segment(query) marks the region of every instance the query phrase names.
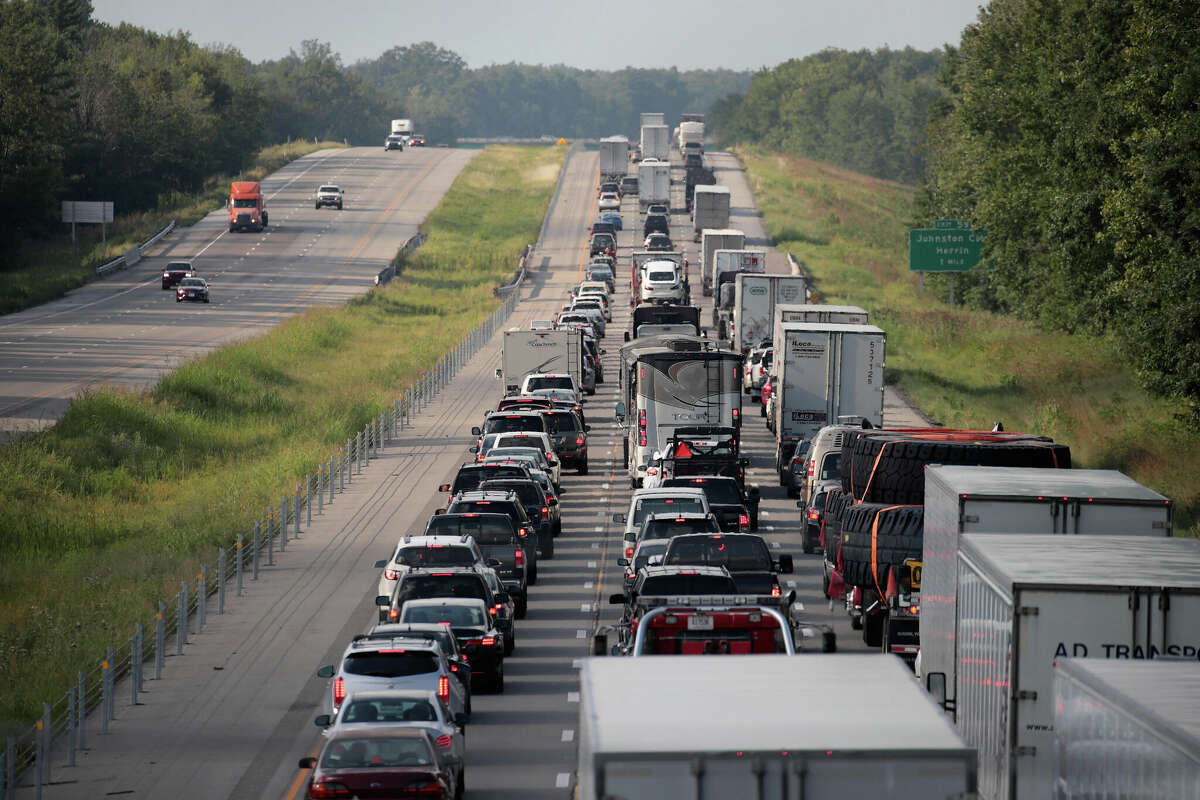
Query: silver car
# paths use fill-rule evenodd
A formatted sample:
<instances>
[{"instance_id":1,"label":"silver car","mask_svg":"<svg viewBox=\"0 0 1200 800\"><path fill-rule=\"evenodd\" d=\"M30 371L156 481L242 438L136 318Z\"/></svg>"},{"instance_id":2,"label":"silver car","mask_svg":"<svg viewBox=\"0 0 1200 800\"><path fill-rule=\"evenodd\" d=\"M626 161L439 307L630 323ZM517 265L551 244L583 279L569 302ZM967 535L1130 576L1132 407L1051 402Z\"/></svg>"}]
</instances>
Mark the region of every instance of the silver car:
<instances>
[{"instance_id":1,"label":"silver car","mask_svg":"<svg viewBox=\"0 0 1200 800\"><path fill-rule=\"evenodd\" d=\"M392 639L365 638L351 641L338 664L322 666L317 672L317 677L331 678L324 704L325 710L331 714L337 711L347 697L364 692L399 689L432 692L446 707L453 720L460 714L466 714L467 693L460 681L455 677L443 652L436 643L423 639L399 636Z\"/></svg>"}]
</instances>

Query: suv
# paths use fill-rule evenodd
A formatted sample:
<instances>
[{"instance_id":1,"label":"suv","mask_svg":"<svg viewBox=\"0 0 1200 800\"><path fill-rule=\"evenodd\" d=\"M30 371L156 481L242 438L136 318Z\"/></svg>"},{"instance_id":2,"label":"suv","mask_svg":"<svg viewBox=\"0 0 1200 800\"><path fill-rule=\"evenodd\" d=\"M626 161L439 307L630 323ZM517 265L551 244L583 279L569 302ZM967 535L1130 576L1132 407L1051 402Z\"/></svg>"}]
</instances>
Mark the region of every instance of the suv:
<instances>
[{"instance_id":1,"label":"suv","mask_svg":"<svg viewBox=\"0 0 1200 800\"><path fill-rule=\"evenodd\" d=\"M837 424L824 426L812 437L805 461L804 471L802 475L803 482L797 486L801 500L806 506L810 503L817 485L825 481L840 480L840 462L843 443L849 432L862 432L863 426L861 422L857 424Z\"/></svg>"},{"instance_id":2,"label":"suv","mask_svg":"<svg viewBox=\"0 0 1200 800\"><path fill-rule=\"evenodd\" d=\"M392 638L356 638L347 646L338 664L321 666L316 676L331 679L324 706L328 713L334 714L348 695L380 689L408 689L432 691L453 715L466 714L468 693L451 671L448 661L439 644L425 639L400 636Z\"/></svg>"},{"instance_id":3,"label":"suv","mask_svg":"<svg viewBox=\"0 0 1200 800\"><path fill-rule=\"evenodd\" d=\"M539 525L538 537L540 542L543 536L551 538L558 536L561 531L561 515L557 499L547 496L540 485L535 480L509 479L487 480L480 484L479 491L512 491L517 495L525 509L528 516Z\"/></svg>"},{"instance_id":4,"label":"suv","mask_svg":"<svg viewBox=\"0 0 1200 800\"><path fill-rule=\"evenodd\" d=\"M631 498L628 513L615 513L612 518L615 523L624 524L624 534L636 534L641 527L643 519L649 514L666 514L681 516L686 513L695 513L708 514L710 511L704 491L698 488L676 488L672 489L640 489L634 492Z\"/></svg>"},{"instance_id":5,"label":"suv","mask_svg":"<svg viewBox=\"0 0 1200 800\"><path fill-rule=\"evenodd\" d=\"M645 219L642 234L644 238L652 233L658 232L669 235L669 217L665 214L648 214Z\"/></svg>"},{"instance_id":6,"label":"suv","mask_svg":"<svg viewBox=\"0 0 1200 800\"><path fill-rule=\"evenodd\" d=\"M459 678L467 692L466 713L471 715L471 705L470 684L471 680L470 665L465 654L459 646L457 640L451 631L447 631L445 626L410 623L403 624L393 623L380 623L373 626L369 633L356 635L352 641L359 641L365 639L380 639L389 640L399 637L421 639L438 644L447 659L452 672Z\"/></svg>"},{"instance_id":7,"label":"suv","mask_svg":"<svg viewBox=\"0 0 1200 800\"><path fill-rule=\"evenodd\" d=\"M548 428L556 450L564 467L573 467L582 475L586 475L588 471L587 433L591 426L584 425L573 410L549 410L541 412Z\"/></svg>"},{"instance_id":8,"label":"suv","mask_svg":"<svg viewBox=\"0 0 1200 800\"><path fill-rule=\"evenodd\" d=\"M385 141L384 147L385 151L395 150L402 151L404 147L404 137L399 135L389 135Z\"/></svg>"},{"instance_id":9,"label":"suv","mask_svg":"<svg viewBox=\"0 0 1200 800\"><path fill-rule=\"evenodd\" d=\"M529 561L526 556L526 549L510 517L499 513L436 514L429 519L426 533L462 534L468 536L475 542L514 600L516 618L525 618L528 598L526 565Z\"/></svg>"},{"instance_id":10,"label":"suv","mask_svg":"<svg viewBox=\"0 0 1200 800\"><path fill-rule=\"evenodd\" d=\"M439 491L451 494L452 497L462 492L475 490L481 481L498 478L529 478L529 471L523 464L501 464L467 463L461 465L453 482L439 485Z\"/></svg>"},{"instance_id":11,"label":"suv","mask_svg":"<svg viewBox=\"0 0 1200 800\"><path fill-rule=\"evenodd\" d=\"M528 572L528 584L533 585L537 584L538 566L538 555L545 545L537 535L537 527L529 518L520 500L513 492L483 491L463 491L454 497L444 513L451 514L482 513L499 513L507 515L511 519L526 550L526 560ZM552 552L552 537L548 545Z\"/></svg>"},{"instance_id":12,"label":"suv","mask_svg":"<svg viewBox=\"0 0 1200 800\"><path fill-rule=\"evenodd\" d=\"M401 622L448 625L471 662L472 675L486 675L494 687L503 690L503 659L511 654L515 643L512 637L501 633L483 600L475 598L432 598L408 601L401 613Z\"/></svg>"},{"instance_id":13,"label":"suv","mask_svg":"<svg viewBox=\"0 0 1200 800\"><path fill-rule=\"evenodd\" d=\"M452 566L485 566L484 556L469 535L453 536L418 536L406 535L398 544L390 559L377 561L375 567L382 570L377 589L377 595L391 595L400 576L410 568Z\"/></svg>"},{"instance_id":14,"label":"suv","mask_svg":"<svg viewBox=\"0 0 1200 800\"><path fill-rule=\"evenodd\" d=\"M440 567L429 569L411 569L402 576L391 596L378 596L375 601L380 610L380 622L399 622L404 605L409 601L419 599L464 598L481 600L500 631L508 638L513 632L513 618L502 612L511 599L505 591L497 593L484 576L486 568L470 567Z\"/></svg>"},{"instance_id":15,"label":"suv","mask_svg":"<svg viewBox=\"0 0 1200 800\"><path fill-rule=\"evenodd\" d=\"M755 486L749 486L744 495L734 477L711 475L699 476L675 477L664 479L661 484L661 488L676 487L696 487L704 490L710 509L719 520L722 530L729 532L757 530L758 524L759 489Z\"/></svg>"},{"instance_id":16,"label":"suv","mask_svg":"<svg viewBox=\"0 0 1200 800\"><path fill-rule=\"evenodd\" d=\"M593 256L601 253L605 253L611 255L615 255L616 247L616 239L611 233L599 233L591 236L589 243L589 255Z\"/></svg>"},{"instance_id":17,"label":"suv","mask_svg":"<svg viewBox=\"0 0 1200 800\"><path fill-rule=\"evenodd\" d=\"M797 501L796 506L801 509L804 517L804 528L802 534L802 551L806 554L813 554L819 550L823 551L823 544L821 534L827 496L829 490L841 488L840 480L832 480L819 483L814 488L807 505L802 501Z\"/></svg>"},{"instance_id":18,"label":"suv","mask_svg":"<svg viewBox=\"0 0 1200 800\"><path fill-rule=\"evenodd\" d=\"M333 206L340 210L343 208L343 192L338 186L330 184L320 186L317 191L314 203L314 208L319 209L324 206Z\"/></svg>"},{"instance_id":19,"label":"suv","mask_svg":"<svg viewBox=\"0 0 1200 800\"><path fill-rule=\"evenodd\" d=\"M637 195L639 191L639 178L636 176L624 176L620 182L620 190L623 195Z\"/></svg>"},{"instance_id":20,"label":"suv","mask_svg":"<svg viewBox=\"0 0 1200 800\"><path fill-rule=\"evenodd\" d=\"M663 566L724 566L732 576L740 593L782 597L782 588L778 579L778 573L792 573L794 568L792 556L784 554L773 560L770 550L762 537L756 534L724 534L701 533L678 535L671 539L662 560Z\"/></svg>"},{"instance_id":21,"label":"suv","mask_svg":"<svg viewBox=\"0 0 1200 800\"><path fill-rule=\"evenodd\" d=\"M173 287L185 278L195 276L190 262L168 262L164 268L162 275L162 281L161 288L165 290Z\"/></svg>"},{"instance_id":22,"label":"suv","mask_svg":"<svg viewBox=\"0 0 1200 800\"><path fill-rule=\"evenodd\" d=\"M623 556L617 559L618 566L629 566L637 551L646 541L667 540L679 535L695 533L716 533L720 531L719 523L712 513L687 512L683 513L670 512L647 514L636 531L624 533L622 542Z\"/></svg>"},{"instance_id":23,"label":"suv","mask_svg":"<svg viewBox=\"0 0 1200 800\"><path fill-rule=\"evenodd\" d=\"M648 205L646 213L649 214L654 214L669 215L670 211L668 205L664 203L657 203Z\"/></svg>"},{"instance_id":24,"label":"suv","mask_svg":"<svg viewBox=\"0 0 1200 800\"><path fill-rule=\"evenodd\" d=\"M538 389L564 389L573 391L578 399L582 396L581 388L573 376L567 373L532 373L524 377L519 394L527 394Z\"/></svg>"},{"instance_id":25,"label":"suv","mask_svg":"<svg viewBox=\"0 0 1200 800\"><path fill-rule=\"evenodd\" d=\"M471 435L480 436L491 433L530 432L537 432L548 433L539 414L540 409L522 409L502 412L493 412L488 414L482 427L475 426L471 428Z\"/></svg>"},{"instance_id":26,"label":"suv","mask_svg":"<svg viewBox=\"0 0 1200 800\"><path fill-rule=\"evenodd\" d=\"M525 465L530 472L531 477L539 471L546 475L556 486L560 485L561 475L561 469L553 453L547 453L537 446L531 444L527 446L509 445L494 445L487 452L482 463L487 464L495 463L500 464L506 464L511 462Z\"/></svg>"}]
</instances>

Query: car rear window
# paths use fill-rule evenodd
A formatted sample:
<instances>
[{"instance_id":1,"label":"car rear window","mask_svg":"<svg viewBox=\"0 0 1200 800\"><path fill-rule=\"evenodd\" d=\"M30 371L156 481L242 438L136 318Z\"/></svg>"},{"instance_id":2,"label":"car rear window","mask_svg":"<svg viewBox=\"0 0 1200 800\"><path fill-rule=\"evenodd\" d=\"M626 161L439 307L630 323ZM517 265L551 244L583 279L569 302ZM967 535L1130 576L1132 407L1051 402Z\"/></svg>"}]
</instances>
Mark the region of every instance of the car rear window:
<instances>
[{"instance_id":1,"label":"car rear window","mask_svg":"<svg viewBox=\"0 0 1200 800\"><path fill-rule=\"evenodd\" d=\"M664 513L702 513L706 510L698 498L690 497L680 498L645 498L638 501L635 507L632 523L640 524L647 514Z\"/></svg>"},{"instance_id":2,"label":"car rear window","mask_svg":"<svg viewBox=\"0 0 1200 800\"><path fill-rule=\"evenodd\" d=\"M466 534L472 536L478 545L512 542L515 534L510 517L498 514L477 515L444 514L435 516L429 522L426 533L430 535L437 534L462 535Z\"/></svg>"},{"instance_id":3,"label":"car rear window","mask_svg":"<svg viewBox=\"0 0 1200 800\"><path fill-rule=\"evenodd\" d=\"M543 501L540 489L532 482L523 482L513 481L511 482L498 482L494 484L490 482L482 487L486 489L512 490L516 492L523 505L528 506L541 505Z\"/></svg>"},{"instance_id":4,"label":"car rear window","mask_svg":"<svg viewBox=\"0 0 1200 800\"><path fill-rule=\"evenodd\" d=\"M840 451L835 451L827 454L823 460L820 472L820 480L832 480L840 477Z\"/></svg>"},{"instance_id":5,"label":"car rear window","mask_svg":"<svg viewBox=\"0 0 1200 800\"><path fill-rule=\"evenodd\" d=\"M670 485L680 485L693 486L703 490L710 505L740 505L742 501L736 483L733 479L692 479L679 483L674 483Z\"/></svg>"},{"instance_id":6,"label":"car rear window","mask_svg":"<svg viewBox=\"0 0 1200 800\"><path fill-rule=\"evenodd\" d=\"M380 768L410 768L414 766L428 766L434 763L432 754L424 740L419 738L388 738L374 736L362 738L341 737L329 743L321 757L321 768L326 769L345 769L369 767L374 770Z\"/></svg>"},{"instance_id":7,"label":"car rear window","mask_svg":"<svg viewBox=\"0 0 1200 800\"><path fill-rule=\"evenodd\" d=\"M532 415L511 416L503 415L492 415L486 421L484 427L484 433L498 433L528 431L544 431L540 417Z\"/></svg>"},{"instance_id":8,"label":"car rear window","mask_svg":"<svg viewBox=\"0 0 1200 800\"><path fill-rule=\"evenodd\" d=\"M423 606L407 606L402 610L400 622L411 623L440 623L447 622L453 627L483 627L487 624L482 609L477 607L454 605Z\"/></svg>"},{"instance_id":9,"label":"car rear window","mask_svg":"<svg viewBox=\"0 0 1200 800\"><path fill-rule=\"evenodd\" d=\"M492 501L468 501L457 501L447 510L452 513L504 513L514 520L518 520L522 517L515 508L513 502L500 500Z\"/></svg>"},{"instance_id":10,"label":"car rear window","mask_svg":"<svg viewBox=\"0 0 1200 800\"><path fill-rule=\"evenodd\" d=\"M426 674L437 671L438 667L437 660L433 654L424 650L406 652L401 648L393 650L369 651L349 654L345 659L342 666L343 672L348 674L375 677L405 677Z\"/></svg>"},{"instance_id":11,"label":"car rear window","mask_svg":"<svg viewBox=\"0 0 1200 800\"><path fill-rule=\"evenodd\" d=\"M673 541L669 547L663 563L670 564L717 566L725 566L730 572L747 571L771 571L773 567L772 559L764 543L756 537L728 537L718 535L706 537L689 537Z\"/></svg>"},{"instance_id":12,"label":"car rear window","mask_svg":"<svg viewBox=\"0 0 1200 800\"><path fill-rule=\"evenodd\" d=\"M661 539L691 533L704 533L715 532L720 530L714 521L707 518L685 518L681 520L671 519L657 519L646 524L645 539Z\"/></svg>"},{"instance_id":13,"label":"car rear window","mask_svg":"<svg viewBox=\"0 0 1200 800\"><path fill-rule=\"evenodd\" d=\"M642 545L638 550L632 566L635 572L646 566L651 556L660 556L664 554L667 548L668 542L664 541Z\"/></svg>"},{"instance_id":14,"label":"car rear window","mask_svg":"<svg viewBox=\"0 0 1200 800\"><path fill-rule=\"evenodd\" d=\"M580 430L577 418L573 411L563 411L561 412L548 412L543 414L551 433L555 434L574 433Z\"/></svg>"},{"instance_id":15,"label":"car rear window","mask_svg":"<svg viewBox=\"0 0 1200 800\"><path fill-rule=\"evenodd\" d=\"M643 583L640 593L647 596L656 595L716 594L737 594L737 586L731 578L721 575L678 574L647 577Z\"/></svg>"},{"instance_id":16,"label":"car rear window","mask_svg":"<svg viewBox=\"0 0 1200 800\"><path fill-rule=\"evenodd\" d=\"M523 436L519 434L505 435L498 438L495 445L497 447L524 448L535 448L544 454L546 451L546 446L545 442L541 437L529 436Z\"/></svg>"},{"instance_id":17,"label":"car rear window","mask_svg":"<svg viewBox=\"0 0 1200 800\"><path fill-rule=\"evenodd\" d=\"M475 489L483 480L508 477L525 478L527 474L523 466L494 464L478 467L464 468L460 470L452 486L452 494Z\"/></svg>"},{"instance_id":18,"label":"car rear window","mask_svg":"<svg viewBox=\"0 0 1200 800\"><path fill-rule=\"evenodd\" d=\"M649 273L648 278L649 281L673 282L675 278L675 274L673 272L665 271L657 271Z\"/></svg>"},{"instance_id":19,"label":"car rear window","mask_svg":"<svg viewBox=\"0 0 1200 800\"><path fill-rule=\"evenodd\" d=\"M386 698L388 699L362 700L348 702L342 713L342 724L381 722L434 721L438 719L433 705L427 701L413 698Z\"/></svg>"},{"instance_id":20,"label":"car rear window","mask_svg":"<svg viewBox=\"0 0 1200 800\"><path fill-rule=\"evenodd\" d=\"M463 597L487 600L487 595L484 589L482 578L475 574L456 574L440 575L434 574L413 576L405 575L398 593L398 598L402 602L412 599L423 599L447 597Z\"/></svg>"},{"instance_id":21,"label":"car rear window","mask_svg":"<svg viewBox=\"0 0 1200 800\"><path fill-rule=\"evenodd\" d=\"M399 562L409 567L456 566L472 566L475 562L475 556L470 548L458 546L431 545L401 548Z\"/></svg>"},{"instance_id":22,"label":"car rear window","mask_svg":"<svg viewBox=\"0 0 1200 800\"><path fill-rule=\"evenodd\" d=\"M569 376L551 377L546 376L530 378L527 383L526 389L530 391L540 389L559 389L574 390L573 379ZM580 314L570 315L572 316L587 319L586 315Z\"/></svg>"}]
</instances>

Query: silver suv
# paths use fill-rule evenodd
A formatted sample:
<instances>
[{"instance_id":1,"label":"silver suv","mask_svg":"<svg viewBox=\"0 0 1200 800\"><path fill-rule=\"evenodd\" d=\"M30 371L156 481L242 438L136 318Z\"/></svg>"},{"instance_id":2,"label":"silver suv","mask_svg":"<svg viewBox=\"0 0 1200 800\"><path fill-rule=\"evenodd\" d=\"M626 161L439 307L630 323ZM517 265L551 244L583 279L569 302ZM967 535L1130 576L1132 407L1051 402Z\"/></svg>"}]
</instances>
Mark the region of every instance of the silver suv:
<instances>
[{"instance_id":1,"label":"silver suv","mask_svg":"<svg viewBox=\"0 0 1200 800\"><path fill-rule=\"evenodd\" d=\"M449 664L439 645L426 639L400 636L390 639L373 638L358 639L350 643L338 664L321 666L316 676L331 679L323 708L331 714L335 713L347 696L370 691L397 689L431 691L444 704L452 719L467 712L467 693L459 679L452 674Z\"/></svg>"}]
</instances>

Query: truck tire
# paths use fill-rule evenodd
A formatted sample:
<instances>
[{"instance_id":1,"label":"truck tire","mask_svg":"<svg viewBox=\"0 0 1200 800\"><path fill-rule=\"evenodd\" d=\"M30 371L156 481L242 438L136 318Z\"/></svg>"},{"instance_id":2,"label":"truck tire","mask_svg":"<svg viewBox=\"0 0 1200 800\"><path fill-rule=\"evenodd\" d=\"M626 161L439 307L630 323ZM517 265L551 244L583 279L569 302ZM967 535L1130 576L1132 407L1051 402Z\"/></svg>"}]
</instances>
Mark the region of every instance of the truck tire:
<instances>
[{"instance_id":1,"label":"truck tire","mask_svg":"<svg viewBox=\"0 0 1200 800\"><path fill-rule=\"evenodd\" d=\"M343 204L340 200L336 208L339 210L339 211L343 209Z\"/></svg>"},{"instance_id":2,"label":"truck tire","mask_svg":"<svg viewBox=\"0 0 1200 800\"><path fill-rule=\"evenodd\" d=\"M554 542L552 534L542 546L539 555L539 559L553 560L554 556Z\"/></svg>"},{"instance_id":3,"label":"truck tire","mask_svg":"<svg viewBox=\"0 0 1200 800\"><path fill-rule=\"evenodd\" d=\"M900 570L906 559L922 559L923 506L895 506L879 503L863 502L845 509L840 531L842 544L841 555L843 575L847 585L882 591L886 586L890 570Z\"/></svg>"},{"instance_id":4,"label":"truck tire","mask_svg":"<svg viewBox=\"0 0 1200 800\"><path fill-rule=\"evenodd\" d=\"M319 202L315 202L314 205L314 209L320 210L319 209L321 208L321 204Z\"/></svg>"},{"instance_id":5,"label":"truck tire","mask_svg":"<svg viewBox=\"0 0 1200 800\"><path fill-rule=\"evenodd\" d=\"M883 642L883 628L886 617L885 613L880 612L864 615L862 627L862 637L864 642L868 647L875 648L880 648Z\"/></svg>"},{"instance_id":6,"label":"truck tire","mask_svg":"<svg viewBox=\"0 0 1200 800\"><path fill-rule=\"evenodd\" d=\"M577 473L580 475L588 475L588 463L586 459L577 465Z\"/></svg>"},{"instance_id":7,"label":"truck tire","mask_svg":"<svg viewBox=\"0 0 1200 800\"><path fill-rule=\"evenodd\" d=\"M266 228L269 224L268 219L268 214L265 210L262 215L262 228Z\"/></svg>"}]
</instances>

